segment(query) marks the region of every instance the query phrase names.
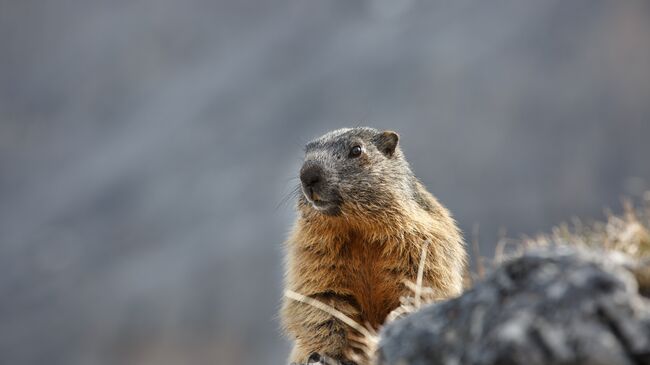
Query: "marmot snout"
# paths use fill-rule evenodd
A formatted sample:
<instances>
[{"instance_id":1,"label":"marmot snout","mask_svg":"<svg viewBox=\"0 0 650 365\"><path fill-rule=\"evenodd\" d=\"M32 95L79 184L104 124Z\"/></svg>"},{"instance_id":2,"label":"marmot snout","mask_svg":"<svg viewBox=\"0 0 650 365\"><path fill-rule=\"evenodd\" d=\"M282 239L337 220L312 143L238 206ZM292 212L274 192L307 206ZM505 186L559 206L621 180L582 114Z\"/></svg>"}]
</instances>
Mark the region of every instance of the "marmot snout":
<instances>
[{"instance_id":1,"label":"marmot snout","mask_svg":"<svg viewBox=\"0 0 650 365\"><path fill-rule=\"evenodd\" d=\"M449 213L424 187L412 172L398 145L399 137L395 132L364 128L347 128L331 132L307 144L305 150L305 161L299 173L302 191L297 204L299 216L289 239L286 284L287 288L330 305L360 323L380 327L388 313L400 305L399 297L411 294L404 284L405 280L415 280L422 244L430 241L429 253L424 272L425 285L435 289L442 297L460 294L466 255L460 232ZM354 350L348 338L354 331L329 314L303 303L287 300L282 307L283 324L295 343L290 362L306 363L311 354L315 353L348 362Z\"/></svg>"}]
</instances>

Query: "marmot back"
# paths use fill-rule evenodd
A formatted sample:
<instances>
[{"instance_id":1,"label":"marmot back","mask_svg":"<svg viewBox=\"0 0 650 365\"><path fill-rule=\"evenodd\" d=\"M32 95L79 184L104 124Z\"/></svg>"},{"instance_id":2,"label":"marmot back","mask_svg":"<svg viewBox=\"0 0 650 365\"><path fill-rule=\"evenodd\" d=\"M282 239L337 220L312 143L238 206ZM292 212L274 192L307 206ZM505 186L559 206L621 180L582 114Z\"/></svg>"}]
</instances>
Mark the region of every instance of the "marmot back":
<instances>
[{"instance_id":1,"label":"marmot back","mask_svg":"<svg viewBox=\"0 0 650 365\"><path fill-rule=\"evenodd\" d=\"M367 323L378 329L389 313L400 305L399 297L412 294L403 281L416 279L422 246L427 240L430 244L424 271L424 284L436 290L441 297L455 296L461 292L466 253L460 233L449 213L424 187L413 174L398 145L399 136L394 132L365 128L347 128L331 132L307 144L305 150L305 160L300 172L302 193L297 204L299 215L289 239L286 278L286 288L328 304L362 324ZM354 347L350 340L355 331L327 313L303 303L285 300L282 312L283 325L295 343L289 362L301 364L307 363L308 359L322 355L350 363Z\"/></svg>"}]
</instances>

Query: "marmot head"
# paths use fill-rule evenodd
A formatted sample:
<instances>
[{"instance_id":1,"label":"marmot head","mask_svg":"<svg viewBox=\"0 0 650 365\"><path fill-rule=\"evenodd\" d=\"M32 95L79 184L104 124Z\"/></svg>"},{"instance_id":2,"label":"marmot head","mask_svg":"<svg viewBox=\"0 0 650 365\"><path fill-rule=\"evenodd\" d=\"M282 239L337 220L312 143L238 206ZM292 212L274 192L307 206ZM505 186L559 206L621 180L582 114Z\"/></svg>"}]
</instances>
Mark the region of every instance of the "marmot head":
<instances>
[{"instance_id":1,"label":"marmot head","mask_svg":"<svg viewBox=\"0 0 650 365\"><path fill-rule=\"evenodd\" d=\"M304 215L316 215L356 217L370 217L388 208L397 206L400 199L410 199L409 195L412 191L413 175L398 145L399 135L392 131L382 131L364 127L339 129L328 133L308 143L305 148L305 160L300 172L302 194L297 205Z\"/></svg>"}]
</instances>

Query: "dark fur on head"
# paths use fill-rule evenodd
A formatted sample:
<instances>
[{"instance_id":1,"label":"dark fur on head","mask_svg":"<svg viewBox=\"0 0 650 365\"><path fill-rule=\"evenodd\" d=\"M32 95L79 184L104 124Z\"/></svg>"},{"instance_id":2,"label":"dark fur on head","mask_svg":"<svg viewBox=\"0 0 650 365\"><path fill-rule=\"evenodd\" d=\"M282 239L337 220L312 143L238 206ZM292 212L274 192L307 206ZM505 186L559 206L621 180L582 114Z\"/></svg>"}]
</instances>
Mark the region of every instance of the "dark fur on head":
<instances>
[{"instance_id":1,"label":"dark fur on head","mask_svg":"<svg viewBox=\"0 0 650 365\"><path fill-rule=\"evenodd\" d=\"M299 199L298 206L303 214L310 215L324 214L330 216L343 216L360 218L374 215L399 200L414 198L414 176L398 145L399 137L395 132L364 127L340 129L330 132L308 143L305 149L305 160L301 174L303 193ZM319 181L316 195L312 195L305 176L311 176L314 169L318 171Z\"/></svg>"}]
</instances>

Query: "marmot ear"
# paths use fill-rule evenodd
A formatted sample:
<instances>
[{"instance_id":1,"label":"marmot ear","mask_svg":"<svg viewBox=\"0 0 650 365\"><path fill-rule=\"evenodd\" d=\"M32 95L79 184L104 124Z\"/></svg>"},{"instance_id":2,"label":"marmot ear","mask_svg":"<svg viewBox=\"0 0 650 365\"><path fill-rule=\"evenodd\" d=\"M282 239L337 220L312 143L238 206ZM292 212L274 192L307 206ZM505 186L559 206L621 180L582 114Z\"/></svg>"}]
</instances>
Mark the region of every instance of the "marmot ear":
<instances>
[{"instance_id":1,"label":"marmot ear","mask_svg":"<svg viewBox=\"0 0 650 365\"><path fill-rule=\"evenodd\" d=\"M393 131L383 131L377 136L376 141L376 145L378 149L388 157L392 157L397 147L399 139L399 135Z\"/></svg>"}]
</instances>

